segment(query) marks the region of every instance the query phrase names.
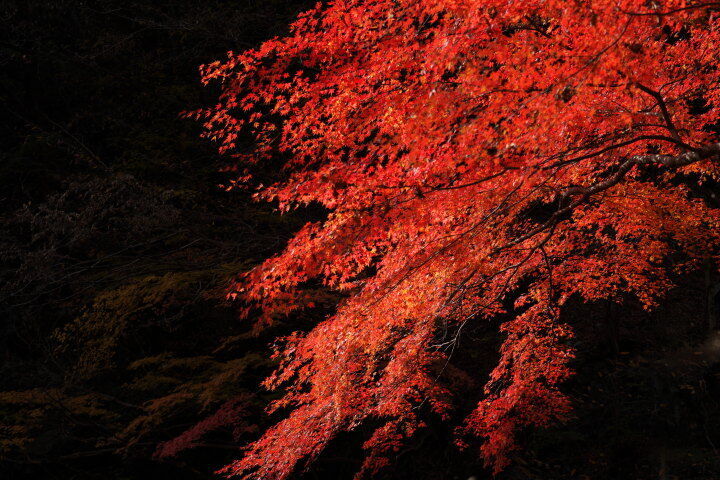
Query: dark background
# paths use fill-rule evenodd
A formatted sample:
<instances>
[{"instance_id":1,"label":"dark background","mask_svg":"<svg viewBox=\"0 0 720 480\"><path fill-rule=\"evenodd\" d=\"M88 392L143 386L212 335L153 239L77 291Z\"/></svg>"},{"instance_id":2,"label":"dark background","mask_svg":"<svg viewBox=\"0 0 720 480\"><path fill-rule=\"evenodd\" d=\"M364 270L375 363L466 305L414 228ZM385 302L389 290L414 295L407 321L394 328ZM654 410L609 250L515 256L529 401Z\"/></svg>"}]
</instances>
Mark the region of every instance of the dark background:
<instances>
[{"instance_id":1,"label":"dark background","mask_svg":"<svg viewBox=\"0 0 720 480\"><path fill-rule=\"evenodd\" d=\"M294 15L311 2L284 0L189 0L157 1L6 0L0 3L0 478L88 479L205 478L241 454L240 448L272 421L263 416L263 408L276 394L257 387L272 366L268 346L276 335L309 325L312 318L294 318L255 338L222 296L228 279L276 251L312 213L300 212L282 218L268 206L253 204L242 192L227 192L217 186L225 180L214 146L199 138L200 126L178 114L212 102L218 91L200 86L197 67L285 32ZM577 329L578 375L566 388L576 403L576 418L565 425L523 434L524 447L502 478L533 479L720 479L720 381L720 339L709 326L715 316L708 303L718 279L699 271L682 279L657 312L649 314L620 298L621 305L576 303L566 314ZM473 450L460 453L453 447L452 426L432 425L399 455L387 478L448 479L487 476ZM457 422L473 406L495 354L497 325L478 325L467 335L448 370L459 390ZM370 427L338 438L318 462L297 478L350 478L361 462L361 444ZM157 448L205 419L207 432L160 459Z\"/></svg>"}]
</instances>

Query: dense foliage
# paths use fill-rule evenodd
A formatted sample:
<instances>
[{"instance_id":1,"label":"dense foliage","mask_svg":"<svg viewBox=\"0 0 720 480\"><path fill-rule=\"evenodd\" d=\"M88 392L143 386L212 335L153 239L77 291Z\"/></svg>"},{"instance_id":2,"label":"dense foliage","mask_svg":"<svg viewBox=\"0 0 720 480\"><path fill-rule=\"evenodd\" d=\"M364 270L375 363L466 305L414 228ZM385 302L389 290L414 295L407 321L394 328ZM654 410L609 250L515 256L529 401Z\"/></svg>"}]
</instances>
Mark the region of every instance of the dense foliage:
<instances>
[{"instance_id":1,"label":"dense foliage","mask_svg":"<svg viewBox=\"0 0 720 480\"><path fill-rule=\"evenodd\" d=\"M276 354L282 364L265 384L285 391L273 408L290 410L287 417L265 432L226 472L248 478L287 478L301 464L310 464L337 435L371 421L377 425L363 446L367 452L358 477L374 477L428 423L427 417L450 419L455 392L440 375L468 323L487 322L507 313L500 355L475 408L458 427L458 435L482 437L481 453L496 474L508 465L518 431L568 418L572 403L559 387L571 374L573 332L560 313L572 298L592 302L632 297L651 310L673 285L673 276L707 266L714 272L720 236L718 211L698 197L698 185L718 180L720 148L717 137L720 28L714 6L670 0L651 4L637 0L577 2L557 1L340 0L308 10L293 25L290 35L203 67L204 81L222 84L219 105L196 112L222 152L237 158L238 184L250 180L254 166L284 156L281 177L259 185L256 198L277 202L282 211L318 202L329 211L326 220L307 224L280 253L242 277L231 294L247 301L246 316L261 308L258 327L313 303L304 289L314 281L346 295L335 314L319 321L309 333L288 336Z\"/></svg>"}]
</instances>

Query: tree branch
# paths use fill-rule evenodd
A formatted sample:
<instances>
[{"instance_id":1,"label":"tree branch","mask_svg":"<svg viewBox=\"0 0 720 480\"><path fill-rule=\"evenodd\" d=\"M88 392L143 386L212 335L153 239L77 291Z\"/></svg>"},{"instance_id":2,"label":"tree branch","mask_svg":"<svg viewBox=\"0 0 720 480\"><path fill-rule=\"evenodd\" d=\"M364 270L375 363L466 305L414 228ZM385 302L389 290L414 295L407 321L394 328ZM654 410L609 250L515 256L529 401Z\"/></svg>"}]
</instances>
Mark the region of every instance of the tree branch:
<instances>
[{"instance_id":1,"label":"tree branch","mask_svg":"<svg viewBox=\"0 0 720 480\"><path fill-rule=\"evenodd\" d=\"M636 81L636 86L642 91L648 94L654 98L658 104L660 108L662 116L672 137L678 142L682 144L683 143L678 131L673 122L665 101L662 95L658 92L637 82Z\"/></svg>"},{"instance_id":2,"label":"tree branch","mask_svg":"<svg viewBox=\"0 0 720 480\"><path fill-rule=\"evenodd\" d=\"M610 151L642 141L653 140L663 141L673 143L679 146L685 150L698 151L698 150L678 139L661 135L643 135L618 143L614 144L593 152L558 162L548 166L543 167L544 170L563 166L597 156Z\"/></svg>"},{"instance_id":3,"label":"tree branch","mask_svg":"<svg viewBox=\"0 0 720 480\"><path fill-rule=\"evenodd\" d=\"M498 248L498 251L511 247L531 238L546 229L555 225L563 215L568 213L595 194L608 189L622 181L627 173L633 166L642 165L659 164L668 168L678 168L711 158L720 156L720 143L715 143L673 156L660 154L638 155L631 157L621 164L617 171L606 180L587 187L569 187L563 194L563 198L568 198L575 195L580 196L568 205L556 211L546 222L522 236L515 239L502 247Z\"/></svg>"}]
</instances>

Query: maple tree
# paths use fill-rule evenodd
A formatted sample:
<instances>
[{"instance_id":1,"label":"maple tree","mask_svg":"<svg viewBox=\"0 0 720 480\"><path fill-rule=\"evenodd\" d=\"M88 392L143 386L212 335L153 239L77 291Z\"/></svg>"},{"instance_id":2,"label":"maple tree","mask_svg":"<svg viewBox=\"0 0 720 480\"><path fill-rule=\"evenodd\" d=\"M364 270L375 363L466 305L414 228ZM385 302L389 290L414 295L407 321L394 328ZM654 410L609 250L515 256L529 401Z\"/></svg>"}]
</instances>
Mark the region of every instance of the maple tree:
<instances>
[{"instance_id":1,"label":"maple tree","mask_svg":"<svg viewBox=\"0 0 720 480\"><path fill-rule=\"evenodd\" d=\"M635 297L649 310L673 284L673 276L717 261L719 215L697 194L697 186L718 180L717 114L720 42L717 3L624 0L568 1L338 0L303 13L286 36L203 67L203 82L221 82L222 91L218 105L192 113L235 162L236 184L253 184L254 165L283 158L282 172L267 185L257 182L256 199L277 202L282 212L317 202L327 209L327 219L305 225L280 252L237 280L229 296L244 299L244 316L259 311L258 329L296 310L314 306L308 286L317 281L345 295L334 314L318 322L308 333L286 337L275 353L281 364L265 385L286 392L272 407L290 414L247 448L244 456L221 471L247 478L285 478L317 457L334 437L371 420L381 424L364 445L368 453L358 476L374 474L389 463L404 441L425 427L428 414L447 420L453 409L453 390L439 379L437 366L447 362L466 324L511 315L501 328L506 337L480 402L457 429L460 445L473 435L482 439L481 453L495 473L507 466L519 430L567 418L572 404L559 387L571 374L572 330L561 318L562 307L573 297L589 301Z\"/></svg>"}]
</instances>

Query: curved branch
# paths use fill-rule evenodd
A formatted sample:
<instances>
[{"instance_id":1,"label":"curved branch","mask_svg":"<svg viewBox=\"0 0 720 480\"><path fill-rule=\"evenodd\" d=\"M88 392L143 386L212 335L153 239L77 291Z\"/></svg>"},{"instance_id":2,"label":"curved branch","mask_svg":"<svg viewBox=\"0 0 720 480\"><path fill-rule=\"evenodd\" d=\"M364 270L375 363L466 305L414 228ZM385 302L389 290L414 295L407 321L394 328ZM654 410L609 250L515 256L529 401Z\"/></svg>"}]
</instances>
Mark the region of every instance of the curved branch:
<instances>
[{"instance_id":1,"label":"curved branch","mask_svg":"<svg viewBox=\"0 0 720 480\"><path fill-rule=\"evenodd\" d=\"M705 3L692 5L662 12L661 11L655 12L638 12L622 11L622 13L632 16L666 16L681 12L695 9L715 7L720 7L720 2L711 2Z\"/></svg>"},{"instance_id":2,"label":"curved branch","mask_svg":"<svg viewBox=\"0 0 720 480\"><path fill-rule=\"evenodd\" d=\"M636 83L637 87L642 91L648 94L654 98L658 104L660 108L662 116L672 137L679 143L683 143L678 131L673 122L665 101L662 95L658 92L637 82Z\"/></svg>"},{"instance_id":3,"label":"curved branch","mask_svg":"<svg viewBox=\"0 0 720 480\"><path fill-rule=\"evenodd\" d=\"M591 153L586 154L576 157L558 162L542 168L544 170L559 167L594 157L613 150L620 148L642 141L654 140L663 141L675 144L686 150L695 152L697 149L675 138L662 135L642 135L626 141L611 145Z\"/></svg>"}]
</instances>

